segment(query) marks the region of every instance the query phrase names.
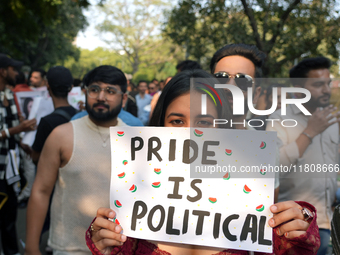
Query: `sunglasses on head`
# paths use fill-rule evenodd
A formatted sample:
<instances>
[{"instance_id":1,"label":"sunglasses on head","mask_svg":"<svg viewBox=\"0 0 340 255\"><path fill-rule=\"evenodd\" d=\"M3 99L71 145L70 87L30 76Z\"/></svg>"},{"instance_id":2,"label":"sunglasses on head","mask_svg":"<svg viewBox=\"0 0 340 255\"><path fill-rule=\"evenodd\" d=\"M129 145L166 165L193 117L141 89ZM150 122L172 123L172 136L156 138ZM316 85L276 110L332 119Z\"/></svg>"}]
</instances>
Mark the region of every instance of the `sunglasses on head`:
<instances>
[{"instance_id":1,"label":"sunglasses on head","mask_svg":"<svg viewBox=\"0 0 340 255\"><path fill-rule=\"evenodd\" d=\"M222 80L224 83L228 83L232 77L233 78L234 78L236 84L241 90L246 91L248 87L252 87L252 86L254 82L253 78L250 75L244 74L239 73L234 75L230 75L229 73L222 71L214 74L215 78L222 79Z\"/></svg>"}]
</instances>

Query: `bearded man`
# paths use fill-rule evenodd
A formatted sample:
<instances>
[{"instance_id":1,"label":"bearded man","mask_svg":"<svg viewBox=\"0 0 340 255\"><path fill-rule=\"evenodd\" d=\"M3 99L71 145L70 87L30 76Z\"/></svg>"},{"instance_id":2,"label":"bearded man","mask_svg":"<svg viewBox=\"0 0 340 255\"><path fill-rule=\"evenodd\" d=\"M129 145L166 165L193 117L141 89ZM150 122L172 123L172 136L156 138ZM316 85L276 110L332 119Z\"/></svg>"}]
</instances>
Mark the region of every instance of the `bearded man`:
<instances>
[{"instance_id":1,"label":"bearded man","mask_svg":"<svg viewBox=\"0 0 340 255\"><path fill-rule=\"evenodd\" d=\"M317 210L318 215L317 220L321 241L321 245L317 255L323 255L327 253L328 245L330 238L330 234L332 214L332 205L335 199L335 195L337 188L337 171L332 170L339 167L338 163L339 119L340 114L334 106L330 105L331 87L331 83L330 72L331 62L328 58L322 57L304 59L290 70L290 76L292 84L296 87L301 87L309 91L311 95L310 100L303 105L312 114L308 116L304 114L296 105L291 104L287 106L287 111L285 115L281 114L281 109L275 112L268 118L277 120L274 125L267 125L267 130L277 132L280 151L280 163L285 166L294 166L294 171L280 173L280 180L279 201L295 200L296 201L305 201L314 205ZM292 119L296 121L297 125L293 127L283 127L280 122L287 119ZM294 95L299 98L305 98L304 93ZM322 166L322 171L316 168Z\"/></svg>"},{"instance_id":2,"label":"bearded man","mask_svg":"<svg viewBox=\"0 0 340 255\"><path fill-rule=\"evenodd\" d=\"M40 156L36 178L27 210L27 225L26 254L40 254L39 247L39 239L48 206L50 194L55 186L51 210L51 223L48 245L53 248L55 254L91 254L86 245L84 235L88 224L99 207L109 207L109 198L111 167L111 159L109 126L126 126L124 122L117 117L121 109L125 104L127 100L126 90L127 86L127 81L123 72L114 66L98 66L88 73L83 80L86 90L86 108L88 115L55 128L47 139Z\"/></svg>"}]
</instances>

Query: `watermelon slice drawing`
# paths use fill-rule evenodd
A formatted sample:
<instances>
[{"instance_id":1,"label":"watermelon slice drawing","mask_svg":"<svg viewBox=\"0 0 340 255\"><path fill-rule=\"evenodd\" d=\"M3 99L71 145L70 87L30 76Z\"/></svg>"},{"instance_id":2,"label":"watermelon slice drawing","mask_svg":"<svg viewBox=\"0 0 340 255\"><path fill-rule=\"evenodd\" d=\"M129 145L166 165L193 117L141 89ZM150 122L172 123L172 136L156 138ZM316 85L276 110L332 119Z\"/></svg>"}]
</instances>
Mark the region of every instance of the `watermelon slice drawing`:
<instances>
[{"instance_id":1,"label":"watermelon slice drawing","mask_svg":"<svg viewBox=\"0 0 340 255\"><path fill-rule=\"evenodd\" d=\"M203 132L197 129L196 130L195 128L194 133L197 137L202 137L203 136Z\"/></svg>"},{"instance_id":2,"label":"watermelon slice drawing","mask_svg":"<svg viewBox=\"0 0 340 255\"><path fill-rule=\"evenodd\" d=\"M232 154L232 150L226 149L225 150L225 154L229 156L233 155Z\"/></svg>"},{"instance_id":3,"label":"watermelon slice drawing","mask_svg":"<svg viewBox=\"0 0 340 255\"><path fill-rule=\"evenodd\" d=\"M117 199L116 201L115 199L114 204L117 208L121 208L122 206L122 205Z\"/></svg>"},{"instance_id":4,"label":"watermelon slice drawing","mask_svg":"<svg viewBox=\"0 0 340 255\"><path fill-rule=\"evenodd\" d=\"M123 160L122 164L125 165L129 164L128 163L128 161L127 160Z\"/></svg>"},{"instance_id":5,"label":"watermelon slice drawing","mask_svg":"<svg viewBox=\"0 0 340 255\"><path fill-rule=\"evenodd\" d=\"M161 182L154 182L153 184L152 182L152 187L157 188L159 188L161 186Z\"/></svg>"},{"instance_id":6,"label":"watermelon slice drawing","mask_svg":"<svg viewBox=\"0 0 340 255\"><path fill-rule=\"evenodd\" d=\"M159 168L154 168L154 172L157 174L161 174L161 169Z\"/></svg>"},{"instance_id":7,"label":"watermelon slice drawing","mask_svg":"<svg viewBox=\"0 0 340 255\"><path fill-rule=\"evenodd\" d=\"M118 219L115 219L115 223L118 225L120 225L120 221L119 223Z\"/></svg>"},{"instance_id":8,"label":"watermelon slice drawing","mask_svg":"<svg viewBox=\"0 0 340 255\"><path fill-rule=\"evenodd\" d=\"M217 199L212 197L209 197L209 202L214 203L218 202L217 201Z\"/></svg>"},{"instance_id":9,"label":"watermelon slice drawing","mask_svg":"<svg viewBox=\"0 0 340 255\"><path fill-rule=\"evenodd\" d=\"M125 132L123 131L119 131L118 130L117 135L120 137L124 136Z\"/></svg>"},{"instance_id":10,"label":"watermelon slice drawing","mask_svg":"<svg viewBox=\"0 0 340 255\"><path fill-rule=\"evenodd\" d=\"M251 191L251 189L246 185L244 185L243 192L247 194L249 194Z\"/></svg>"},{"instance_id":11,"label":"watermelon slice drawing","mask_svg":"<svg viewBox=\"0 0 340 255\"><path fill-rule=\"evenodd\" d=\"M132 193L136 192L137 188L138 187L134 184L130 187L129 191L133 192Z\"/></svg>"},{"instance_id":12,"label":"watermelon slice drawing","mask_svg":"<svg viewBox=\"0 0 340 255\"><path fill-rule=\"evenodd\" d=\"M125 172L120 173L122 174L118 174L119 179L120 178L124 178L125 176Z\"/></svg>"},{"instance_id":13,"label":"watermelon slice drawing","mask_svg":"<svg viewBox=\"0 0 340 255\"><path fill-rule=\"evenodd\" d=\"M224 180L229 180L230 178L230 174L228 171L223 177Z\"/></svg>"},{"instance_id":14,"label":"watermelon slice drawing","mask_svg":"<svg viewBox=\"0 0 340 255\"><path fill-rule=\"evenodd\" d=\"M265 149L266 147L266 143L263 141L262 140L260 147L260 149Z\"/></svg>"},{"instance_id":15,"label":"watermelon slice drawing","mask_svg":"<svg viewBox=\"0 0 340 255\"><path fill-rule=\"evenodd\" d=\"M265 207L264 206L262 203L261 205L260 205L256 207L256 211L261 212L263 211Z\"/></svg>"},{"instance_id":16,"label":"watermelon slice drawing","mask_svg":"<svg viewBox=\"0 0 340 255\"><path fill-rule=\"evenodd\" d=\"M260 172L261 175L265 175L266 174L266 170L265 169L261 169Z\"/></svg>"}]
</instances>

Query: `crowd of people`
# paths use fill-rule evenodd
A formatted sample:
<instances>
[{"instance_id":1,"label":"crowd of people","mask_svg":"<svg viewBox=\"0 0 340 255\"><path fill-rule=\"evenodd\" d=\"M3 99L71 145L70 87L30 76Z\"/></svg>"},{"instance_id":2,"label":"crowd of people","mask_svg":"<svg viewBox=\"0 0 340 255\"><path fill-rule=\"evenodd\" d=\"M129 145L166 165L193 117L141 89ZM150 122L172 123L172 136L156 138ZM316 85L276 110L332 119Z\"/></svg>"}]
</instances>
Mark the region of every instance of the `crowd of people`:
<instances>
[{"instance_id":1,"label":"crowd of people","mask_svg":"<svg viewBox=\"0 0 340 255\"><path fill-rule=\"evenodd\" d=\"M278 139L276 158L276 165L301 167L307 165L339 165L339 132L340 112L330 103L331 89L331 62L327 57L306 58L290 69L289 76L293 87L307 89L312 97L302 105L312 114L306 116L298 106L291 104L286 106L286 114L281 114L280 107L282 89L285 85L273 83L263 89L258 78L263 78L262 70L266 56L253 45L241 44L228 44L217 50L211 59L209 72L204 71L197 61L186 60L177 65L178 74L160 81L155 79L150 82L141 79L135 86L120 69L107 65L95 67L82 78L81 85L86 97L85 103L80 102L80 112L72 107L66 98L73 85L80 84L73 79L70 69L60 66L52 67L46 72L40 69L33 69L27 80L20 70L23 63L0 53L0 146L1 150L0 165L0 228L4 255L19 254L15 226L18 204L25 204L28 199L25 255L41 254L39 247L42 233L49 229L49 246L56 255L85 254L250 254L246 251L159 242L130 238L121 233L123 227L110 220L115 217L115 211L109 208L109 198L111 167L110 136L109 127L140 126L173 127L194 127L198 124L189 118L195 109L190 109L190 102L195 94L190 93L190 78L209 78L236 86L243 92L245 110L243 115L233 115L234 99L231 90L216 90L224 106L222 110L211 106L207 115L220 119L229 119L233 125L221 126L217 128L276 131ZM337 171L321 173L317 178L306 178L302 173L294 172L278 173L275 178L275 200L270 209L273 214L268 223L273 229L273 254L313 254L326 255L331 234L334 252L340 252L339 206L335 208L337 199ZM19 92L47 90L53 102L54 111L39 121L27 118L28 113L21 112L15 95ZM248 120L252 118L247 103L250 96L255 108L270 109L274 94L279 103L276 111L270 115L255 117L265 125L253 126ZM32 146L22 143L22 134L33 130L37 132ZM294 119L299 124L294 127L286 128L279 124L286 119ZM13 155L20 155L20 167L13 167ZM294 98L304 98L303 94L295 93ZM246 93L251 87L253 94ZM279 121L269 123L272 118ZM211 123L210 128L215 128Z\"/></svg>"}]
</instances>

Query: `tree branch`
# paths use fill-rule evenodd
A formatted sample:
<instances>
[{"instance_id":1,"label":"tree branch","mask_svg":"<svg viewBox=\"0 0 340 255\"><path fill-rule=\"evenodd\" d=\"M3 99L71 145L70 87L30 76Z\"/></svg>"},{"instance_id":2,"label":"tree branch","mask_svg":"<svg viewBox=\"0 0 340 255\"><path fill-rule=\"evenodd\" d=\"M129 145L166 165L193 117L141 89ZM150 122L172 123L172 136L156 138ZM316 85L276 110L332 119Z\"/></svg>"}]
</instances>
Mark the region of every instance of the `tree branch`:
<instances>
[{"instance_id":1,"label":"tree branch","mask_svg":"<svg viewBox=\"0 0 340 255\"><path fill-rule=\"evenodd\" d=\"M260 50L263 50L263 43L260 38L260 36L258 32L257 23L254 16L253 10L250 8L249 8L247 3L246 0L241 0L242 4L244 8L244 11L249 20L251 26L253 31L253 35L254 35L257 46Z\"/></svg>"},{"instance_id":2,"label":"tree branch","mask_svg":"<svg viewBox=\"0 0 340 255\"><path fill-rule=\"evenodd\" d=\"M263 30L262 41L265 41L268 28L267 23L267 21L269 14L270 9L272 4L272 0L270 0L270 1L268 5L268 10L266 12L265 16L263 20Z\"/></svg>"},{"instance_id":3,"label":"tree branch","mask_svg":"<svg viewBox=\"0 0 340 255\"><path fill-rule=\"evenodd\" d=\"M282 15L278 24L277 23L276 31L274 32L272 37L268 44L269 46L268 53L271 51L275 43L277 38L281 33L283 27L291 12L301 1L302 0L295 0L294 2L290 4L290 5L287 9Z\"/></svg>"}]
</instances>

